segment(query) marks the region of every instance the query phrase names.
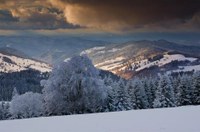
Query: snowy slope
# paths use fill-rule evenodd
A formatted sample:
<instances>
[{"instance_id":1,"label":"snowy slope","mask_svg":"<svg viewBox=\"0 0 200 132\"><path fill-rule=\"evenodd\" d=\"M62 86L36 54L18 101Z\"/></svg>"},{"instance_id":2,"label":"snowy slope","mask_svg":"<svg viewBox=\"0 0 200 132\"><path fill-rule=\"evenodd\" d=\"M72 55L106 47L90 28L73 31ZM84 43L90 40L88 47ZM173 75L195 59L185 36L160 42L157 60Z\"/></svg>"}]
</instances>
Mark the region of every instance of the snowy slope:
<instances>
[{"instance_id":1,"label":"snowy slope","mask_svg":"<svg viewBox=\"0 0 200 132\"><path fill-rule=\"evenodd\" d=\"M167 74L175 73L182 72L187 72L194 71L195 72L200 71L200 65L194 65L192 66L179 66L179 69L175 70L168 71Z\"/></svg>"},{"instance_id":2,"label":"snowy slope","mask_svg":"<svg viewBox=\"0 0 200 132\"><path fill-rule=\"evenodd\" d=\"M43 72L47 72L51 71L51 69L50 65L49 65L45 63L30 59L24 58L17 56L1 53L0 54L0 72L10 73L11 72L18 72L23 70L32 69L37 70Z\"/></svg>"},{"instance_id":3,"label":"snowy slope","mask_svg":"<svg viewBox=\"0 0 200 132\"><path fill-rule=\"evenodd\" d=\"M200 48L192 46L187 46L170 42L164 40L152 41L142 40L144 41L131 41L126 43L109 45L102 47L95 47L84 51L91 59L96 67L103 70L109 71L122 77L128 79L132 78L136 76L153 76L157 73L162 74L171 72L175 70L178 71L192 71L195 67L195 71L199 71L200 59ZM184 69L178 66L192 66L190 67L186 67L185 70L181 70Z\"/></svg>"},{"instance_id":4,"label":"snowy slope","mask_svg":"<svg viewBox=\"0 0 200 132\"><path fill-rule=\"evenodd\" d=\"M136 67L136 65L140 67L135 70L137 71L144 70L142 69L148 68L152 66L158 66L160 67L170 63L173 61L188 61L192 62L196 60L197 60L197 58L189 57L185 57L185 56L181 54L177 54L171 55L166 54L162 59L151 62L146 59L134 62L130 65L132 65L132 67ZM113 69L118 68L120 68L117 70L121 70L126 69L126 65L123 65L123 61L127 58L122 57L118 57L114 59L106 60L106 61L95 64L95 66L103 70L113 71L115 73L113 70Z\"/></svg>"},{"instance_id":5,"label":"snowy slope","mask_svg":"<svg viewBox=\"0 0 200 132\"><path fill-rule=\"evenodd\" d=\"M189 57L185 57L184 55L180 54L176 54L170 55L166 54L162 59L156 61L150 62L146 60L147 61L140 61L141 63L139 64L140 66L141 67L135 70L138 71L142 70L146 68L148 68L152 66L158 66L160 67L170 63L174 61L188 61L192 62L197 60L197 58ZM136 64L132 64L133 66ZM144 62L146 63L143 63Z\"/></svg>"},{"instance_id":6,"label":"snowy slope","mask_svg":"<svg viewBox=\"0 0 200 132\"><path fill-rule=\"evenodd\" d=\"M186 61L190 62L191 63L198 60L198 58L191 57L187 57L181 54L174 54L170 55L168 54L164 54L162 58L154 61L150 61L147 59L140 60L138 61L128 62L126 58L122 56L111 59L101 62L95 64L95 66L103 70L110 71L113 73L117 73L119 71L123 71L127 70L130 66L131 65L132 68L130 69L136 72L138 72L145 69L155 66L160 67L162 67L175 61L181 62ZM193 71L200 71L200 65L198 64L194 65L188 66L179 66L179 64L176 70L172 70L166 72L168 73L177 72L182 72ZM123 64L127 61L129 64L129 65Z\"/></svg>"},{"instance_id":7,"label":"snowy slope","mask_svg":"<svg viewBox=\"0 0 200 132\"><path fill-rule=\"evenodd\" d=\"M186 106L188 107L170 108L162 109L140 110L121 112L94 114L81 115L65 116L55 117L41 118L21 120L7 121L0 121L0 132L200 132L200 127L199 123L200 121L200 106Z\"/></svg>"}]
</instances>

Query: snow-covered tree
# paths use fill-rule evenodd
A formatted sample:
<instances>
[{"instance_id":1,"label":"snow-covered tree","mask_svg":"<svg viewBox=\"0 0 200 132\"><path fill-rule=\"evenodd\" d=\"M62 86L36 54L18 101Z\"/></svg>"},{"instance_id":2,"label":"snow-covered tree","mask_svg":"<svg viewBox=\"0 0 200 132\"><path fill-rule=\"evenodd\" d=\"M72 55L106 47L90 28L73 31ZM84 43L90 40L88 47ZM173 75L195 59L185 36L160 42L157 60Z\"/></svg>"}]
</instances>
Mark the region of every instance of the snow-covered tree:
<instances>
[{"instance_id":1,"label":"snow-covered tree","mask_svg":"<svg viewBox=\"0 0 200 132\"><path fill-rule=\"evenodd\" d=\"M173 77L172 84L174 91L174 95L175 103L177 106L180 105L180 99L179 101L180 97L179 99L180 93L180 91L179 86L181 82L181 77L179 74L177 77Z\"/></svg>"},{"instance_id":2,"label":"snow-covered tree","mask_svg":"<svg viewBox=\"0 0 200 132\"><path fill-rule=\"evenodd\" d=\"M108 97L107 95L107 100L106 105L107 103L105 111L117 111L117 103L118 105L117 96L117 88L116 90L117 86L117 83L114 81L113 80L110 76L109 74L108 76L107 76L103 79L105 84L106 85L108 89L107 91Z\"/></svg>"},{"instance_id":3,"label":"snow-covered tree","mask_svg":"<svg viewBox=\"0 0 200 132\"><path fill-rule=\"evenodd\" d=\"M192 80L192 78L191 77L187 75L183 75L181 78L180 82L178 86L178 90L177 99L178 99L177 101L179 106L182 105L191 105L192 103L193 94L194 90L194 86Z\"/></svg>"},{"instance_id":4,"label":"snow-covered tree","mask_svg":"<svg viewBox=\"0 0 200 132\"><path fill-rule=\"evenodd\" d=\"M1 103L0 101L0 120L4 120L9 118L10 115L9 110L9 103L7 102L2 101Z\"/></svg>"},{"instance_id":5,"label":"snow-covered tree","mask_svg":"<svg viewBox=\"0 0 200 132\"><path fill-rule=\"evenodd\" d=\"M194 99L193 103L197 105L198 104L199 106L200 102L200 72L196 72L198 73L195 73L192 81L193 81L194 90L193 97L193 101Z\"/></svg>"},{"instance_id":6,"label":"snow-covered tree","mask_svg":"<svg viewBox=\"0 0 200 132\"><path fill-rule=\"evenodd\" d=\"M160 77L159 83L156 93L156 97L153 104L154 104L154 107L171 107L175 106L174 101L175 103L174 99L175 101L174 97L174 93L172 85L172 83L167 75L163 75L161 76Z\"/></svg>"},{"instance_id":7,"label":"snow-covered tree","mask_svg":"<svg viewBox=\"0 0 200 132\"><path fill-rule=\"evenodd\" d=\"M118 111L119 110L118 107L119 102L118 97L118 88L117 90L118 86L117 82L113 82L110 87L109 85L108 88L108 93L107 106L107 110L105 111Z\"/></svg>"},{"instance_id":8,"label":"snow-covered tree","mask_svg":"<svg viewBox=\"0 0 200 132\"><path fill-rule=\"evenodd\" d=\"M120 79L117 83L117 88L116 86L117 92L117 102L118 100L117 106L119 111L122 110L130 110L131 108L130 98L129 96L127 86L126 88L125 83L123 79Z\"/></svg>"},{"instance_id":9,"label":"snow-covered tree","mask_svg":"<svg viewBox=\"0 0 200 132\"><path fill-rule=\"evenodd\" d=\"M146 76L143 80L142 78L142 83L145 91L148 103L148 108L152 108L153 106L153 102L155 98L155 94L156 88L154 79L151 77L147 78Z\"/></svg>"},{"instance_id":10,"label":"snow-covered tree","mask_svg":"<svg viewBox=\"0 0 200 132\"><path fill-rule=\"evenodd\" d=\"M130 99L130 103L131 109L138 109L136 102L136 99L134 87L133 80L129 80L126 87L127 87L128 92Z\"/></svg>"},{"instance_id":11,"label":"snow-covered tree","mask_svg":"<svg viewBox=\"0 0 200 132\"><path fill-rule=\"evenodd\" d=\"M42 95L38 93L26 92L28 93L26 93L22 95L14 96L14 97L11 102L10 105L10 112L12 116L12 118L24 118L37 117L42 115L44 111L43 106L43 104Z\"/></svg>"},{"instance_id":12,"label":"snow-covered tree","mask_svg":"<svg viewBox=\"0 0 200 132\"><path fill-rule=\"evenodd\" d=\"M140 79L137 78L133 80L133 88L134 92L133 90L135 96L136 104L137 108L140 109L144 109L148 108L149 103L148 102L147 96L145 92L145 90L142 83Z\"/></svg>"},{"instance_id":13,"label":"snow-covered tree","mask_svg":"<svg viewBox=\"0 0 200 132\"><path fill-rule=\"evenodd\" d=\"M76 56L69 59L59 65L58 67L54 68L48 80L40 82L44 87L43 91L45 104L45 109L48 115L49 114L58 115L62 114L85 113L102 111L106 103L105 104L107 97L107 87L104 82L100 77L99 75L99 71L95 68L90 59L85 55L80 55L82 56Z\"/></svg>"},{"instance_id":14,"label":"snow-covered tree","mask_svg":"<svg viewBox=\"0 0 200 132\"><path fill-rule=\"evenodd\" d=\"M153 108L153 104L154 100L156 97L156 92L157 88L156 83L156 78L154 78L150 77L148 80L149 84L148 82L148 86L150 90L149 97L148 96L149 103L149 107L152 108Z\"/></svg>"},{"instance_id":15,"label":"snow-covered tree","mask_svg":"<svg viewBox=\"0 0 200 132\"><path fill-rule=\"evenodd\" d=\"M159 108L166 107L165 104L167 103L163 94L162 93L161 89L157 89L156 91L156 95L153 103L153 108Z\"/></svg>"},{"instance_id":16,"label":"snow-covered tree","mask_svg":"<svg viewBox=\"0 0 200 132\"><path fill-rule=\"evenodd\" d=\"M16 87L13 89L12 96L12 98L17 97L19 95L17 90Z\"/></svg>"}]
</instances>

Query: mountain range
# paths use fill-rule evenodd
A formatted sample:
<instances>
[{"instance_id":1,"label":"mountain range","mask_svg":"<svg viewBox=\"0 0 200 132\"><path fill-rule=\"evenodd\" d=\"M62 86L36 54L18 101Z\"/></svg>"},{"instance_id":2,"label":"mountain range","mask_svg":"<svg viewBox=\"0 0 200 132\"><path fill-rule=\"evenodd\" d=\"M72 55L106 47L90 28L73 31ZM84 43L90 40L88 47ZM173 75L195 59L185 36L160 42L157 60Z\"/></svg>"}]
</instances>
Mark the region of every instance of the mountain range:
<instances>
[{"instance_id":1,"label":"mountain range","mask_svg":"<svg viewBox=\"0 0 200 132\"><path fill-rule=\"evenodd\" d=\"M18 72L31 69L36 70L40 72L50 72L51 70L51 65L48 64L44 62L33 59L32 59L26 55L22 52L12 48L4 47L5 48L0 48L0 72L7 73Z\"/></svg>"},{"instance_id":2,"label":"mountain range","mask_svg":"<svg viewBox=\"0 0 200 132\"><path fill-rule=\"evenodd\" d=\"M25 55L35 59L40 60L46 62L50 64L55 64L60 62L66 58L70 57L74 55L77 55L82 51L95 46L101 46L109 44L108 42L101 41L97 40L93 40L85 39L78 37L67 36L63 37L55 36L0 36L0 47L11 47L9 48L15 49L24 53Z\"/></svg>"},{"instance_id":3,"label":"mountain range","mask_svg":"<svg viewBox=\"0 0 200 132\"><path fill-rule=\"evenodd\" d=\"M153 76L158 75L164 73L170 74L174 73L183 72L200 71L200 46L183 45L171 42L164 40L150 41L146 40L138 41L131 41L124 43L114 44L107 42L82 39L83 38L69 37L64 38L62 37L52 37L54 38L46 37L37 38L31 37L1 37L0 46L0 60L1 72L14 72L29 69L33 69L38 70L42 72L47 72L51 71L51 67L55 64L55 65L69 57L80 54L87 54L97 68L101 69L103 74L107 74L107 72L111 72L114 74L122 77L128 79L138 76Z\"/></svg>"},{"instance_id":4,"label":"mountain range","mask_svg":"<svg viewBox=\"0 0 200 132\"><path fill-rule=\"evenodd\" d=\"M200 70L200 47L196 46L190 46L182 45L166 41L167 40L150 41L145 40L141 41L131 41L126 43L115 45L104 46L100 47L95 47L84 51L81 53L86 53L92 60L95 66L103 70L109 71L124 78L128 79L132 78L136 76L151 76L158 75L163 73L172 74L172 73L196 71Z\"/></svg>"}]
</instances>

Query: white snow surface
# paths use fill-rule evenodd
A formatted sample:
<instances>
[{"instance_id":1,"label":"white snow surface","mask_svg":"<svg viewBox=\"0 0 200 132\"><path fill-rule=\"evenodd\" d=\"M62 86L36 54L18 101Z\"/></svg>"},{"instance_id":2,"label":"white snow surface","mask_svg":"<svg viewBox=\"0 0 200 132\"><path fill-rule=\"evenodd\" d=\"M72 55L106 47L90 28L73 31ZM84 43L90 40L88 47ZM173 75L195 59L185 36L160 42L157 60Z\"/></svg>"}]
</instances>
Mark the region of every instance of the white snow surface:
<instances>
[{"instance_id":1,"label":"white snow surface","mask_svg":"<svg viewBox=\"0 0 200 132\"><path fill-rule=\"evenodd\" d=\"M183 72L196 71L194 72L199 71L200 71L200 65L195 65L191 66L179 66L179 69L175 70L169 71L166 73L169 74L179 72Z\"/></svg>"},{"instance_id":2,"label":"white snow surface","mask_svg":"<svg viewBox=\"0 0 200 132\"><path fill-rule=\"evenodd\" d=\"M197 58L189 57L185 57L184 55L180 54L176 54L170 55L166 54L162 59L155 61L145 64L141 63L140 65L141 67L136 69L136 71L138 71L142 70L146 68L148 68L152 66L155 66L156 65L160 67L170 63L173 61L177 60L178 61L187 61L185 60L192 62L196 60L197 60Z\"/></svg>"},{"instance_id":3,"label":"white snow surface","mask_svg":"<svg viewBox=\"0 0 200 132\"><path fill-rule=\"evenodd\" d=\"M0 53L0 72L6 72L6 73L22 71L23 70L27 70L29 68L37 70L41 72L47 72L51 71L51 69L50 65L47 64L42 62L36 61L31 59L27 59L15 56L9 55L7 55ZM2 58L7 58L13 62L11 63L7 62Z\"/></svg>"},{"instance_id":4,"label":"white snow surface","mask_svg":"<svg viewBox=\"0 0 200 132\"><path fill-rule=\"evenodd\" d=\"M119 68L117 67L122 66L123 59L124 61L125 59L125 58L121 56L119 57L117 57L114 59L107 60L103 62L96 64L95 63L95 67L99 67L100 69L107 70L113 70L115 68Z\"/></svg>"},{"instance_id":5,"label":"white snow surface","mask_svg":"<svg viewBox=\"0 0 200 132\"><path fill-rule=\"evenodd\" d=\"M0 132L200 132L200 106L186 106L188 107L168 108L158 109L140 110L136 110L120 112L106 113L93 114L77 115L68 116L52 117L47 117L28 119L20 120L0 121Z\"/></svg>"},{"instance_id":6,"label":"white snow surface","mask_svg":"<svg viewBox=\"0 0 200 132\"><path fill-rule=\"evenodd\" d=\"M197 58L189 57L187 57L181 54L174 54L172 55L166 54L159 60L157 60L152 62L148 61L148 59L141 60L139 61L135 61L135 62L131 64L134 69L136 66L140 66L134 70L136 71L140 71L146 68L151 68L149 67L156 66L161 67L174 61L188 61L192 62L197 60ZM126 59L126 58L122 56L119 56L113 59L111 59L95 64L95 66L103 70L107 70L112 72L115 73L115 72L116 67L119 71L122 71L126 69L127 67L128 66L123 64ZM188 69L187 71L194 68L197 69L194 71L199 71L199 66L187 67L184 68Z\"/></svg>"},{"instance_id":7,"label":"white snow surface","mask_svg":"<svg viewBox=\"0 0 200 132\"><path fill-rule=\"evenodd\" d=\"M95 47L84 51L80 54L86 54L84 53L88 54L92 52L99 51L103 50L104 49L106 48L102 46L103 47Z\"/></svg>"}]
</instances>

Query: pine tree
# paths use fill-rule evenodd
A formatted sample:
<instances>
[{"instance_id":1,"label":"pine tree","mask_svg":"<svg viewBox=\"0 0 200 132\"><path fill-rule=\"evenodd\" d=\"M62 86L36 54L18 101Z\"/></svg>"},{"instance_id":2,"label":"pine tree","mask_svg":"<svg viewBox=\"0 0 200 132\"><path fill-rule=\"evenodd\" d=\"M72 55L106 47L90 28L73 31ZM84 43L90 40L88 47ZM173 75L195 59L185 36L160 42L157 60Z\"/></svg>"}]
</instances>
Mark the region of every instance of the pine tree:
<instances>
[{"instance_id":1,"label":"pine tree","mask_svg":"<svg viewBox=\"0 0 200 132\"><path fill-rule=\"evenodd\" d=\"M181 81L181 77L179 74L177 77L173 77L172 85L174 90L174 95L175 99L174 97L175 101L175 105L178 106L180 105L180 99L179 101L180 97L179 99L180 94L179 91L179 86Z\"/></svg>"},{"instance_id":2,"label":"pine tree","mask_svg":"<svg viewBox=\"0 0 200 132\"><path fill-rule=\"evenodd\" d=\"M153 104L154 99L155 97L154 98L155 87L152 81L154 80L150 77L151 78L147 78L145 77L142 81L143 86L147 97L148 104L147 108L151 108Z\"/></svg>"},{"instance_id":3,"label":"pine tree","mask_svg":"<svg viewBox=\"0 0 200 132\"><path fill-rule=\"evenodd\" d=\"M145 90L143 86L141 81L139 79L135 79L133 82L134 92L136 100L136 104L137 108L141 109L145 109L148 108L149 103L148 105L148 103L147 96L145 92Z\"/></svg>"},{"instance_id":4,"label":"pine tree","mask_svg":"<svg viewBox=\"0 0 200 132\"><path fill-rule=\"evenodd\" d=\"M107 101L105 111L117 111L117 103L118 105L117 96L117 92L116 88L117 86L116 82L113 81L110 76L106 76L104 79L104 82L107 87L108 87L108 92L107 90L108 94Z\"/></svg>"},{"instance_id":5,"label":"pine tree","mask_svg":"<svg viewBox=\"0 0 200 132\"><path fill-rule=\"evenodd\" d=\"M159 102L157 101L158 99L161 104L161 107L171 107L175 106L174 101L174 94L172 84L168 76L166 75L164 75L160 77L158 88L156 94L157 94L155 99L154 101L154 105L155 107L155 102Z\"/></svg>"},{"instance_id":6,"label":"pine tree","mask_svg":"<svg viewBox=\"0 0 200 132\"><path fill-rule=\"evenodd\" d=\"M161 108L165 107L167 102L166 101L164 97L160 88L159 87L156 91L156 96L153 103L153 108Z\"/></svg>"},{"instance_id":7,"label":"pine tree","mask_svg":"<svg viewBox=\"0 0 200 132\"><path fill-rule=\"evenodd\" d=\"M178 101L177 101L179 106L182 105L190 105L192 104L192 100L193 88L194 90L192 82L191 77L186 76L188 75L183 75L181 78L178 88L178 93L177 95Z\"/></svg>"},{"instance_id":8,"label":"pine tree","mask_svg":"<svg viewBox=\"0 0 200 132\"><path fill-rule=\"evenodd\" d=\"M129 93L130 101L130 105L131 109L138 109L137 105L136 104L136 99L134 87L133 82L133 80L129 80L126 87L127 87L128 93Z\"/></svg>"},{"instance_id":9,"label":"pine tree","mask_svg":"<svg viewBox=\"0 0 200 132\"><path fill-rule=\"evenodd\" d=\"M2 101L1 103L0 101L0 120L5 120L9 118L10 117L9 108L9 103L7 102Z\"/></svg>"},{"instance_id":10,"label":"pine tree","mask_svg":"<svg viewBox=\"0 0 200 132\"><path fill-rule=\"evenodd\" d=\"M152 76L149 80L149 86L150 92L149 103L149 107L152 108L153 108L153 103L156 97L156 91L157 89L156 82L155 78L152 78Z\"/></svg>"},{"instance_id":11,"label":"pine tree","mask_svg":"<svg viewBox=\"0 0 200 132\"><path fill-rule=\"evenodd\" d=\"M13 90L12 95L13 98L18 96L19 95L17 91L16 86Z\"/></svg>"},{"instance_id":12,"label":"pine tree","mask_svg":"<svg viewBox=\"0 0 200 132\"><path fill-rule=\"evenodd\" d=\"M131 108L130 98L129 96L127 87L125 87L125 83L123 79L121 78L117 83L118 87L117 85L117 98L118 102L117 107L118 105L118 110L122 111L123 110L130 110Z\"/></svg>"},{"instance_id":13,"label":"pine tree","mask_svg":"<svg viewBox=\"0 0 200 132\"><path fill-rule=\"evenodd\" d=\"M193 92L194 99L194 103L195 105L199 105L200 103L200 72L197 72L194 76L194 84L193 82L194 86L194 94Z\"/></svg>"}]
</instances>

